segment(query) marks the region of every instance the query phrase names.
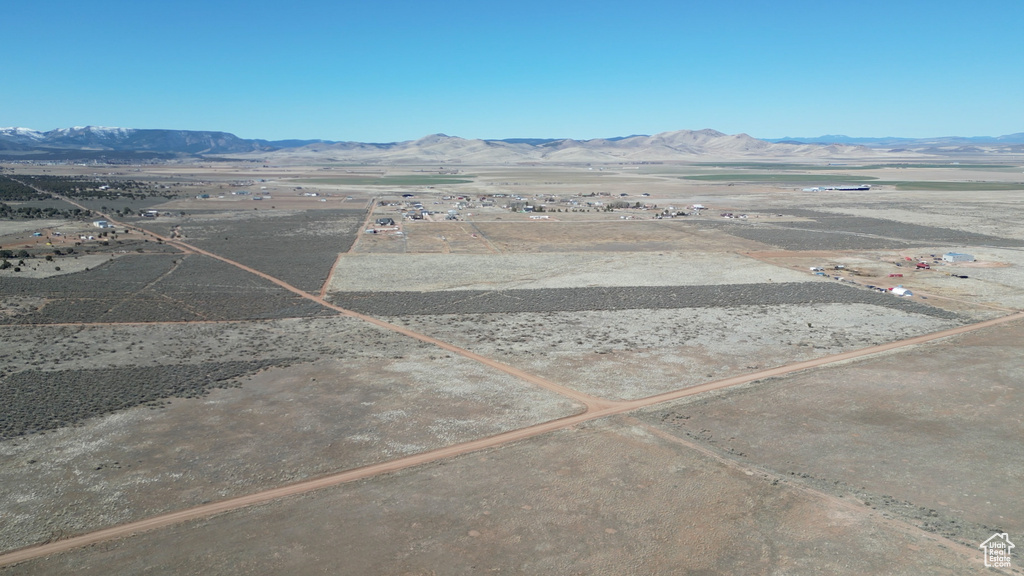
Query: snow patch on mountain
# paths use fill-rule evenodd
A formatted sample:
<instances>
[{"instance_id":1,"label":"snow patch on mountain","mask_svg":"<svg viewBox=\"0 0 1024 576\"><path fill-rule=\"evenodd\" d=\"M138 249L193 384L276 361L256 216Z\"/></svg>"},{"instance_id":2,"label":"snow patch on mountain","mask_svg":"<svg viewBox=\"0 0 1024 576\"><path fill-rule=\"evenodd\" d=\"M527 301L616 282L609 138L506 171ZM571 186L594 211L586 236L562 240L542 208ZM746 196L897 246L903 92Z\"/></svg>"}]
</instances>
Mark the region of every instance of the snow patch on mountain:
<instances>
[{"instance_id":1,"label":"snow patch on mountain","mask_svg":"<svg viewBox=\"0 0 1024 576\"><path fill-rule=\"evenodd\" d=\"M33 129L18 127L2 127L0 130L0 134L7 136L30 138L36 140L41 140L45 137L43 132Z\"/></svg>"}]
</instances>

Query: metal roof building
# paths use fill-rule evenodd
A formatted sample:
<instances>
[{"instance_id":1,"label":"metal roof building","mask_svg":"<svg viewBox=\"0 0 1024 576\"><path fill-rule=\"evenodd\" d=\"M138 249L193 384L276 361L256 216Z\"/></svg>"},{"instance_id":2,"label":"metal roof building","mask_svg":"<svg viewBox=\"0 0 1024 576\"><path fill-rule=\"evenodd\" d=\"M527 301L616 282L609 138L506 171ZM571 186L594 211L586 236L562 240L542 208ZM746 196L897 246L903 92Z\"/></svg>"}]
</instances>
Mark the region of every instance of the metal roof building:
<instances>
[{"instance_id":1,"label":"metal roof building","mask_svg":"<svg viewBox=\"0 0 1024 576\"><path fill-rule=\"evenodd\" d=\"M975 257L973 255L961 253L949 252L942 256L943 261L950 262L971 262L975 261Z\"/></svg>"}]
</instances>

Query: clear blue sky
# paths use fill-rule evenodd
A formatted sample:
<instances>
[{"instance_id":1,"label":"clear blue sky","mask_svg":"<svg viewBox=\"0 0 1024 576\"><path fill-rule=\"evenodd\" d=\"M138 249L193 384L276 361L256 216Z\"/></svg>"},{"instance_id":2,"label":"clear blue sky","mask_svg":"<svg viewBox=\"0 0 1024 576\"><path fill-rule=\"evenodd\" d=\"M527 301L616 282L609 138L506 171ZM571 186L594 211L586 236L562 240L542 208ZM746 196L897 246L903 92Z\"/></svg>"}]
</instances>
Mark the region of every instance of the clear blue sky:
<instances>
[{"instance_id":1,"label":"clear blue sky","mask_svg":"<svg viewBox=\"0 0 1024 576\"><path fill-rule=\"evenodd\" d=\"M589 138L707 128L765 138L834 134L907 137L999 135L1024 131L1024 1L752 1L632 1L486 0L456 1L186 0L155 2L132 0L39 0L6 3L0 44L0 125L47 129L84 125L229 131L245 138L313 138L381 142L414 139L437 131L468 138L549 137Z\"/></svg>"}]
</instances>

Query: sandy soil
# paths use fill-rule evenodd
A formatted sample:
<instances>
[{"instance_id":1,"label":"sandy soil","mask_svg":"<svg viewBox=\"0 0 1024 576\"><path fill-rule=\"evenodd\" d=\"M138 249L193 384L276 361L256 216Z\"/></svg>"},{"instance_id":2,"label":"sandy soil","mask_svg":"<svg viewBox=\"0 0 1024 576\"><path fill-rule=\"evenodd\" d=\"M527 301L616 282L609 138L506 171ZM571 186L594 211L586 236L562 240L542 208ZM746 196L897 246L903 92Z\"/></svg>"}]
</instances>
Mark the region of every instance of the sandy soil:
<instances>
[{"instance_id":1,"label":"sandy soil","mask_svg":"<svg viewBox=\"0 0 1024 576\"><path fill-rule=\"evenodd\" d=\"M412 346L399 358L370 357L311 362L263 372L245 381L239 389L216 390L202 399L174 399L158 409L140 407L91 420L76 428L67 428L0 443L0 498L3 502L0 543L6 551L29 544L263 489L329 472L353 468L561 417L579 411L581 407L543 390L461 359Z\"/></svg>"},{"instance_id":2,"label":"sandy soil","mask_svg":"<svg viewBox=\"0 0 1024 576\"><path fill-rule=\"evenodd\" d=\"M459 254L436 256L414 254L348 254L339 261L330 291L413 291L530 289L599 286L666 286L808 281L808 275L769 265L733 253L679 253L666 251L659 253L542 253L538 254L508 253L487 255Z\"/></svg>"},{"instance_id":3,"label":"sandy soil","mask_svg":"<svg viewBox=\"0 0 1024 576\"><path fill-rule=\"evenodd\" d=\"M55 228L65 223L65 220L33 219L30 220L0 221L0 241L5 247L12 240L6 237L13 235L21 235L27 232L30 234L37 231L41 232Z\"/></svg>"},{"instance_id":4,"label":"sandy soil","mask_svg":"<svg viewBox=\"0 0 1024 576\"><path fill-rule=\"evenodd\" d=\"M800 483L731 464L661 436L644 424L616 418L497 449L287 500L14 567L10 574L128 574L147 569L233 574L246 572L364 574L515 572L537 574L668 574L807 573L821 571L834 574L961 574L975 569L975 554L950 548L941 540L890 522L869 508L823 494Z\"/></svg>"},{"instance_id":5,"label":"sandy soil","mask_svg":"<svg viewBox=\"0 0 1024 576\"><path fill-rule=\"evenodd\" d=\"M891 355L753 385L651 411L646 419L746 464L763 468L785 477L799 477L821 489L896 516L927 531L947 536L973 547L996 531L1020 534L1024 527L1024 509L1016 494L1024 459L1019 451L1004 448L1024 433L1020 418L1024 364L1016 345L1024 335L1024 324L1017 322Z\"/></svg>"},{"instance_id":6,"label":"sandy soil","mask_svg":"<svg viewBox=\"0 0 1024 576\"><path fill-rule=\"evenodd\" d=\"M797 270L807 270L812 266L824 266L830 268L839 263L847 267L845 271L825 270L830 274L840 274L861 284L870 284L886 288L901 285L921 294L1005 308L1019 309L1024 307L1024 251L1014 248L976 247L943 247L921 247L899 251L889 250L833 253L829 256L819 253L774 251L750 253L750 257ZM948 263L940 260L942 254L951 251L969 252L979 260L972 263ZM927 261L932 268L920 271L914 267L918 261ZM934 305L945 306L945 302L933 301ZM895 278L889 274L901 274Z\"/></svg>"}]
</instances>

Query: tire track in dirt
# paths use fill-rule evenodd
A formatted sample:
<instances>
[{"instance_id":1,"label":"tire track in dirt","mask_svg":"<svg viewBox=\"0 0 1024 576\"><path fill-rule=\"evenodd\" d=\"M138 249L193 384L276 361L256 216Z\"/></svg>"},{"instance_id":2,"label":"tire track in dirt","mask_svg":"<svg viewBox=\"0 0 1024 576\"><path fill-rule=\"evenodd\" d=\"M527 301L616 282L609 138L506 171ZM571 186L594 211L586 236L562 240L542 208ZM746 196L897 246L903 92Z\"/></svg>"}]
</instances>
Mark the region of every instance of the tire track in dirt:
<instances>
[{"instance_id":1,"label":"tire track in dirt","mask_svg":"<svg viewBox=\"0 0 1024 576\"><path fill-rule=\"evenodd\" d=\"M469 233L476 236L490 253L502 253L479 228L474 221L466 221L475 233Z\"/></svg>"},{"instance_id":2,"label":"tire track in dirt","mask_svg":"<svg viewBox=\"0 0 1024 576\"><path fill-rule=\"evenodd\" d=\"M943 536L928 532L904 521L889 517L884 513L868 509L850 500L835 496L758 466L748 466L727 457L707 447L674 435L651 424L630 416L625 416L624 420L630 424L642 428L647 432L662 439L695 451L731 469L739 471L749 476L758 476L786 486L828 506L844 509L857 516L866 516L876 523L882 524L904 533L913 533L915 537L926 539L945 547L964 558L979 562L982 562L982 554L970 547L966 552L961 544Z\"/></svg>"},{"instance_id":3,"label":"tire track in dirt","mask_svg":"<svg viewBox=\"0 0 1024 576\"><path fill-rule=\"evenodd\" d=\"M128 298L113 306L105 315L110 314L128 305L133 298L137 297L157 284L169 276L179 268L183 259L172 260L172 267L136 291ZM207 317L203 314L199 313L186 303L177 301L165 294L156 293L156 295L176 305L184 307L197 316L207 320Z\"/></svg>"}]
</instances>

